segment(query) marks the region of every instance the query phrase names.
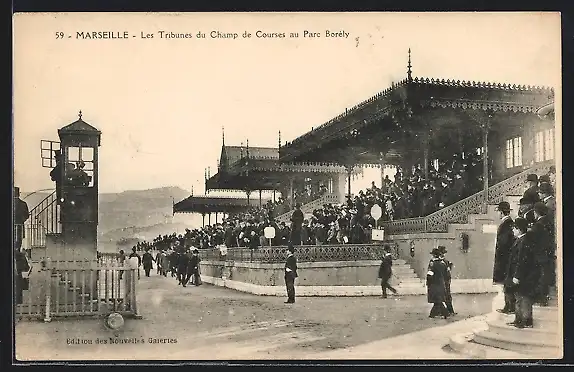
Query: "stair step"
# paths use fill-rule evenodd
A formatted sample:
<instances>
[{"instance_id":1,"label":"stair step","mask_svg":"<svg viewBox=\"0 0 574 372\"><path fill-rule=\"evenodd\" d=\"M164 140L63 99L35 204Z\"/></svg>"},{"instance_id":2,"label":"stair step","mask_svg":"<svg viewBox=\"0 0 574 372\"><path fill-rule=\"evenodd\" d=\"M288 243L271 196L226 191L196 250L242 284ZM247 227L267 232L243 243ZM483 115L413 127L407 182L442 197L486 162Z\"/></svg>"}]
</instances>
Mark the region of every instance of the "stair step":
<instances>
[{"instance_id":1,"label":"stair step","mask_svg":"<svg viewBox=\"0 0 574 372\"><path fill-rule=\"evenodd\" d=\"M548 327L548 324L545 325L535 321L534 328L527 329L530 335L528 336L546 344L555 344L559 337L557 324L553 327ZM523 337L524 330L508 325L506 320L501 319L497 319L495 320L488 320L487 323L489 327L489 330L502 336L510 338L515 337Z\"/></svg>"},{"instance_id":2,"label":"stair step","mask_svg":"<svg viewBox=\"0 0 574 372\"><path fill-rule=\"evenodd\" d=\"M450 337L448 345L453 352L469 357L469 359L525 359L528 355L508 350L501 349L479 344L472 341L474 337L474 334L458 334Z\"/></svg>"},{"instance_id":3,"label":"stair step","mask_svg":"<svg viewBox=\"0 0 574 372\"><path fill-rule=\"evenodd\" d=\"M549 306L545 307L541 306L533 306L533 319L538 320L546 322L553 322L558 323L560 317L557 306Z\"/></svg>"},{"instance_id":4,"label":"stair step","mask_svg":"<svg viewBox=\"0 0 574 372\"><path fill-rule=\"evenodd\" d=\"M560 348L559 340L558 336L553 339L541 339L538 337L540 333L530 329L516 329L515 333L499 334L496 330L490 329L476 333L473 339L473 342L484 345L525 353L554 351Z\"/></svg>"},{"instance_id":5,"label":"stair step","mask_svg":"<svg viewBox=\"0 0 574 372\"><path fill-rule=\"evenodd\" d=\"M411 277L399 277L398 279L400 283L418 283L416 284L422 283L421 279L415 276Z\"/></svg>"}]
</instances>

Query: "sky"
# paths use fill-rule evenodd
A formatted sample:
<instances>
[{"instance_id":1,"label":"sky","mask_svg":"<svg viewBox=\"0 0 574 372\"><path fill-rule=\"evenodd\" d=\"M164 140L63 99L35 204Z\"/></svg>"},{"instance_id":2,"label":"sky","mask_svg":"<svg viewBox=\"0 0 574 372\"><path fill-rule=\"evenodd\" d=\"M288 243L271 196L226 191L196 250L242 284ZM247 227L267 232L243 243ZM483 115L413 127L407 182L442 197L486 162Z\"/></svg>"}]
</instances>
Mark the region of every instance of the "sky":
<instances>
[{"instance_id":1,"label":"sky","mask_svg":"<svg viewBox=\"0 0 574 372\"><path fill-rule=\"evenodd\" d=\"M283 141L290 141L405 77L408 51L411 47L413 77L423 77L560 87L560 18L558 13L433 13L167 14L105 14L71 13L67 14L17 14L14 19L14 161L15 185L28 192L53 187L48 169L41 167L40 140L58 140L57 129L77 120L80 109L83 120L102 131L102 140L99 152L99 186L101 192L116 192L172 186L203 192L205 168L210 167L212 176L216 171L224 126L226 145L237 145L248 140L250 146L277 146L279 130ZM128 39L88 40L76 39L76 32L108 31L129 32ZM192 33L192 39L160 39L159 30L177 33ZM257 38L254 33L259 30L267 33L286 32L287 39ZM238 39L210 38L210 31L239 34ZM348 32L348 38L324 38L325 30ZM303 37L303 30L322 33L320 38ZM199 30L207 34L205 39L194 38ZM299 38L288 38L290 32L299 32ZM244 31L252 33L252 38L241 38ZM140 38L142 34L154 34L154 38ZM63 40L56 37L58 32L64 32Z\"/></svg>"}]
</instances>

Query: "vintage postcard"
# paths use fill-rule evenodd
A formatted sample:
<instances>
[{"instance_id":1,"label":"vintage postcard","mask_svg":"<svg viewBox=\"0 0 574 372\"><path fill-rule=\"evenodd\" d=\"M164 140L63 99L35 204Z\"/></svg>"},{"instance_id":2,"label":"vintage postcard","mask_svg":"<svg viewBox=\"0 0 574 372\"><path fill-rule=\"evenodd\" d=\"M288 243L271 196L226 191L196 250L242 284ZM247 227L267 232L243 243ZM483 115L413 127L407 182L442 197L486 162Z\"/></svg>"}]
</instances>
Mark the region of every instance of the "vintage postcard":
<instances>
[{"instance_id":1,"label":"vintage postcard","mask_svg":"<svg viewBox=\"0 0 574 372\"><path fill-rule=\"evenodd\" d=\"M557 359L563 356L562 301L561 15L549 12L381 13L25 13L14 14L14 362L297 360L415 360Z\"/></svg>"}]
</instances>

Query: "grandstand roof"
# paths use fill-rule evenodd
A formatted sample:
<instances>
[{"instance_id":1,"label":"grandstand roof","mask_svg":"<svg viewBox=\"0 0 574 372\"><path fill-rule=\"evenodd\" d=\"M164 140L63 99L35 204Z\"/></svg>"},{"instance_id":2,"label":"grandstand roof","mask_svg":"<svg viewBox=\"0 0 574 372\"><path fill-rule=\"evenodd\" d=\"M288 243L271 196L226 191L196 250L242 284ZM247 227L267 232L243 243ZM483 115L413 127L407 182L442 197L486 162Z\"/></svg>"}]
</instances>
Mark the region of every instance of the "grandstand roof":
<instances>
[{"instance_id":1,"label":"grandstand roof","mask_svg":"<svg viewBox=\"0 0 574 372\"><path fill-rule=\"evenodd\" d=\"M449 109L461 111L489 111L506 113L533 114L555 94L553 88L481 82L422 78L407 78L376 94L312 130L285 144L280 150L280 158L281 162L302 160L317 161L313 153L329 144L346 137L355 130L370 126L376 126L378 131L392 131L394 122L406 116L424 115L433 109ZM326 149L320 151L324 154Z\"/></svg>"}]
</instances>

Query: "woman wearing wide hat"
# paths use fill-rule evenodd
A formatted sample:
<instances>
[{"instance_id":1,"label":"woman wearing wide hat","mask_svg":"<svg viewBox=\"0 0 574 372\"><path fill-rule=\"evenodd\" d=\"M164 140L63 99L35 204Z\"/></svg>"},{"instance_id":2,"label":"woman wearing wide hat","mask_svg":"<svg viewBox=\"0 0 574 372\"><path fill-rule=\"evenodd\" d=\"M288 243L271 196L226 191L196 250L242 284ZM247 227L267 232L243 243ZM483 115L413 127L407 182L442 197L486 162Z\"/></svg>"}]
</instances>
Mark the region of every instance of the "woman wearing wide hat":
<instances>
[{"instance_id":1,"label":"woman wearing wide hat","mask_svg":"<svg viewBox=\"0 0 574 372\"><path fill-rule=\"evenodd\" d=\"M444 261L440 258L441 254L440 250L438 248L434 248L431 252L432 257L429 263L426 280L427 288L427 302L433 304L433 306L428 317L433 318L440 315L445 319L448 318L449 314L445 304L447 295L446 290L447 266Z\"/></svg>"}]
</instances>

